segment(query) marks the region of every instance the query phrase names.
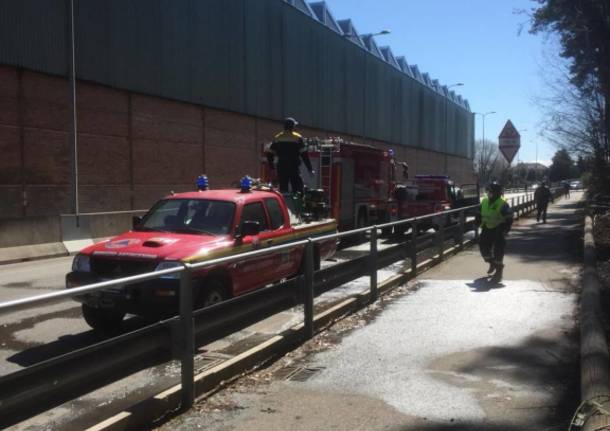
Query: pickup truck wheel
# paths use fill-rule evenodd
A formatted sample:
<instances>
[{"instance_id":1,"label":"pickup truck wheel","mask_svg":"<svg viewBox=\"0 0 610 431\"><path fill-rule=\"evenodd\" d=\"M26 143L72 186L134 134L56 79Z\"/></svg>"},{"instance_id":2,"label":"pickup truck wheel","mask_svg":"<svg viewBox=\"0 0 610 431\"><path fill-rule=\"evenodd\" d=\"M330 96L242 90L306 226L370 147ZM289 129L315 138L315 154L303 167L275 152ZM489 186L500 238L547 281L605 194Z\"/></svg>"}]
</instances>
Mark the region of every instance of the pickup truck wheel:
<instances>
[{"instance_id":1,"label":"pickup truck wheel","mask_svg":"<svg viewBox=\"0 0 610 431\"><path fill-rule=\"evenodd\" d=\"M394 235L397 236L404 235L404 234L408 228L408 225L404 224L402 225L398 225L394 226Z\"/></svg>"},{"instance_id":2,"label":"pickup truck wheel","mask_svg":"<svg viewBox=\"0 0 610 431\"><path fill-rule=\"evenodd\" d=\"M200 295L197 302L200 307L206 307L222 302L229 298L226 287L223 282L219 279L211 279L205 281L202 286L203 290Z\"/></svg>"},{"instance_id":3,"label":"pickup truck wheel","mask_svg":"<svg viewBox=\"0 0 610 431\"><path fill-rule=\"evenodd\" d=\"M121 311L96 308L83 304L82 307L82 313L85 320L90 327L96 330L107 332L115 332L120 329L125 313Z\"/></svg>"}]
</instances>

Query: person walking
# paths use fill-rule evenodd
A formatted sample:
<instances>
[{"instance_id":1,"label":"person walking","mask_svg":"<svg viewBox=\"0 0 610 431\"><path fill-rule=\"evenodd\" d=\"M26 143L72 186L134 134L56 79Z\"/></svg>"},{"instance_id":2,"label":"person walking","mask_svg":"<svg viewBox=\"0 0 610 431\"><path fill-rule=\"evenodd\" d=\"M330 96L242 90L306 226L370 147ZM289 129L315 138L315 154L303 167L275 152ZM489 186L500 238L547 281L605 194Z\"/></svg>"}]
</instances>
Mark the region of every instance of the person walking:
<instances>
[{"instance_id":1,"label":"person walking","mask_svg":"<svg viewBox=\"0 0 610 431\"><path fill-rule=\"evenodd\" d=\"M504 267L503 260L505 252L506 242L506 236L512 227L513 217L512 210L507 202L502 196L502 186L498 183L494 181L487 187L487 196L482 200L479 212L476 216L475 223L482 228L479 241L480 254L489 265L488 274L493 276L491 281L498 283L502 280Z\"/></svg>"},{"instance_id":2,"label":"person walking","mask_svg":"<svg viewBox=\"0 0 610 431\"><path fill-rule=\"evenodd\" d=\"M275 169L274 162L274 158L277 157L277 173L281 192L288 193L290 184L293 193L298 192L303 194L304 186L299 169L301 160L303 161L309 173L313 175L313 169L307 151L307 147L301 135L294 130L299 123L293 118L286 118L284 121L284 130L276 135L271 145L267 150L267 160L271 170Z\"/></svg>"},{"instance_id":3,"label":"person walking","mask_svg":"<svg viewBox=\"0 0 610 431\"><path fill-rule=\"evenodd\" d=\"M553 202L553 197L551 192L546 183L547 182L543 182L536 190L534 195L534 199L536 203L537 209L537 222L539 222L542 216L543 223L547 223L547 209L549 201Z\"/></svg>"},{"instance_id":4,"label":"person walking","mask_svg":"<svg viewBox=\"0 0 610 431\"><path fill-rule=\"evenodd\" d=\"M570 183L567 181L566 180L563 184L563 186L565 197L569 198L570 196Z\"/></svg>"}]
</instances>

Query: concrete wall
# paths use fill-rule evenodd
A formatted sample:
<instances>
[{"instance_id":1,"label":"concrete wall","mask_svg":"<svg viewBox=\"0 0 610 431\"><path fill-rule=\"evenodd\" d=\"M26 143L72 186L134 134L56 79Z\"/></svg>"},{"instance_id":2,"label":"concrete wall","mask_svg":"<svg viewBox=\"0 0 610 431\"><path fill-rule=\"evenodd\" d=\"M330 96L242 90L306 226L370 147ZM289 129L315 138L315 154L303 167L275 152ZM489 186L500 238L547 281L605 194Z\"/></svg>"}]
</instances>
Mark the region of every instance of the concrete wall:
<instances>
[{"instance_id":1,"label":"concrete wall","mask_svg":"<svg viewBox=\"0 0 610 431\"><path fill-rule=\"evenodd\" d=\"M147 208L156 200L168 194L170 190L179 191L192 190L195 177L205 171L214 187L228 186L245 174L258 175L261 144L269 140L281 127L280 122L115 89L87 82L79 82L77 88L80 212L116 211ZM9 218L53 215L72 212L70 188L70 113L68 81L62 78L8 66L0 66L0 198L0 218ZM385 148L394 148L398 158L411 164L411 173L441 174L444 168L445 154L367 139L367 142ZM459 182L472 181L471 160L448 155L449 174ZM306 136L328 136L341 134L305 127L300 130ZM345 138L360 142L361 138L343 134Z\"/></svg>"},{"instance_id":2,"label":"concrete wall","mask_svg":"<svg viewBox=\"0 0 610 431\"><path fill-rule=\"evenodd\" d=\"M48 216L50 217L34 217L22 218L0 219L0 248L5 247L15 247L34 244L53 243L61 242L61 225L59 217Z\"/></svg>"}]
</instances>

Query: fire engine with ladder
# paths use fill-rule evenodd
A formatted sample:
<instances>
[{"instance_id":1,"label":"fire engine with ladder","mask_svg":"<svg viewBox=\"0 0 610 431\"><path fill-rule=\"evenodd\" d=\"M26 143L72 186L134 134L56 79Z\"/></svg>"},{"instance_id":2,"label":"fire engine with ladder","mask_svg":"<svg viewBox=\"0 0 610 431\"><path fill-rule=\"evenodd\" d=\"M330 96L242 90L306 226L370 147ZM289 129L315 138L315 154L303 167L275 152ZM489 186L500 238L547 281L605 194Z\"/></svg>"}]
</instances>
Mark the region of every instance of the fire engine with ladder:
<instances>
[{"instance_id":1,"label":"fire engine with ladder","mask_svg":"<svg viewBox=\"0 0 610 431\"><path fill-rule=\"evenodd\" d=\"M339 138L307 138L308 154L314 169L313 176L301 165L301 175L307 189L320 191L328 208L329 215L337 221L339 230L343 231L396 220L398 207L393 195L393 157L391 152L368 145L355 143ZM275 172L270 170L265 158L262 156L262 165L261 180L272 183L276 182Z\"/></svg>"}]
</instances>

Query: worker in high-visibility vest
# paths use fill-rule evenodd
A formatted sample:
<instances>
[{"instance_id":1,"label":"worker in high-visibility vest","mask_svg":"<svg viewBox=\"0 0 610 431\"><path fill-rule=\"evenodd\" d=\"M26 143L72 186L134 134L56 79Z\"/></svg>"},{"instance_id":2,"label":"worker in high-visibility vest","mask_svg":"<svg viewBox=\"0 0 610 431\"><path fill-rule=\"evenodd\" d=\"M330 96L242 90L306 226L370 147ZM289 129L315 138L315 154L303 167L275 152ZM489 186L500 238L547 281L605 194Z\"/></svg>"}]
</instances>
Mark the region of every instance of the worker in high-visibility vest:
<instances>
[{"instance_id":1,"label":"worker in high-visibility vest","mask_svg":"<svg viewBox=\"0 0 610 431\"><path fill-rule=\"evenodd\" d=\"M278 158L277 167L277 171L280 189L281 192L288 192L289 183L294 194L296 192L303 193L304 189L304 185L299 171L300 161L303 161L310 175L314 174L310 160L307 151L307 147L302 136L294 130L298 124L293 118L286 118L284 122L284 130L276 135L273 142L266 151L267 159L270 169L274 171L274 158Z\"/></svg>"},{"instance_id":2,"label":"worker in high-visibility vest","mask_svg":"<svg viewBox=\"0 0 610 431\"><path fill-rule=\"evenodd\" d=\"M503 260L505 251L506 241L505 237L511 228L513 220L512 210L506 201L502 196L502 186L496 182L492 182L487 189L487 196L482 201L480 207L480 211L476 218L476 223L481 226L481 232L479 242L480 252L483 258L489 265L488 274L493 275L492 282L498 282L502 281L504 265Z\"/></svg>"}]
</instances>

